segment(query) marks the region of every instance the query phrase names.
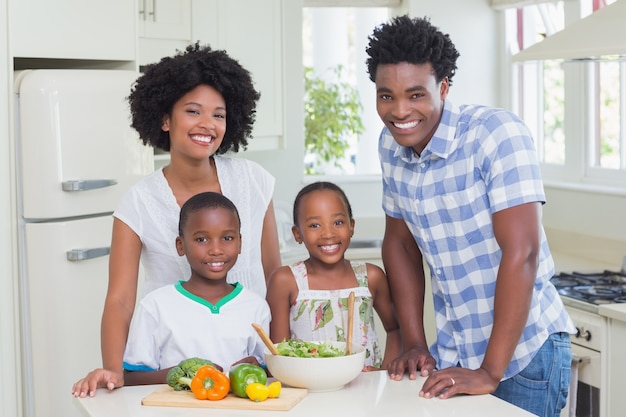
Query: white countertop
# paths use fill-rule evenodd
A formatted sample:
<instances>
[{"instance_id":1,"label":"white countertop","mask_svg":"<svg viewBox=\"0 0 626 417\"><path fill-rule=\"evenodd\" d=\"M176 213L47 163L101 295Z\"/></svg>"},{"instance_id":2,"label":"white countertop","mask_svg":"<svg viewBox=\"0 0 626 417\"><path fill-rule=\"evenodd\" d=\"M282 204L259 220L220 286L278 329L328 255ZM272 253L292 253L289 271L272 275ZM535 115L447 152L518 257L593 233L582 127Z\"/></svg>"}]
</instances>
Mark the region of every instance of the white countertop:
<instances>
[{"instance_id":1,"label":"white countertop","mask_svg":"<svg viewBox=\"0 0 626 417\"><path fill-rule=\"evenodd\" d=\"M600 305L598 308L598 314L609 318L626 322L626 303L619 304L612 304Z\"/></svg>"},{"instance_id":2,"label":"white countertop","mask_svg":"<svg viewBox=\"0 0 626 417\"><path fill-rule=\"evenodd\" d=\"M414 381L407 380L395 381L389 380L386 371L361 373L357 379L341 390L330 392L310 393L289 411L228 410L224 409L141 406L141 400L162 385L154 385L125 387L109 392L100 388L94 398L75 399L76 404L87 417L193 417L215 415L222 417L251 416L263 415L312 417L327 416L342 416L379 417L383 416L440 417L460 416L467 417L532 417L532 414L491 395L456 396L445 400L420 398L417 394L425 379L420 377Z\"/></svg>"}]
</instances>

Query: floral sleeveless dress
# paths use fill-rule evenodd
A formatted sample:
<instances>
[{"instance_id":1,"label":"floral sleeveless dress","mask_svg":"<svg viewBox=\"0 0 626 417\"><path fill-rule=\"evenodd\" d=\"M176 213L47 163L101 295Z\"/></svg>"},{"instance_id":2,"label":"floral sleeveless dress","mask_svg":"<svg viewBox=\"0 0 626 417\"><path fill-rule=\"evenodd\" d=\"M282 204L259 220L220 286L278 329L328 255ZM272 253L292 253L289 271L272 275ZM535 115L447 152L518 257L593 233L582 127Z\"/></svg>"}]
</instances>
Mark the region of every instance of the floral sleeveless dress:
<instances>
[{"instance_id":1,"label":"floral sleeveless dress","mask_svg":"<svg viewBox=\"0 0 626 417\"><path fill-rule=\"evenodd\" d=\"M344 341L347 334L346 328L348 319L347 306L350 292L354 291L355 307L353 335L353 341L362 345L366 349L365 360L365 366L381 367L382 359L378 338L374 327L373 308L373 300L369 289L365 262L351 262L359 286L355 288L350 288L335 290L310 290L308 284L308 275L304 262L302 261L290 266L296 281L299 293L296 300L290 309L290 324L291 338L296 338L308 341Z\"/></svg>"}]
</instances>

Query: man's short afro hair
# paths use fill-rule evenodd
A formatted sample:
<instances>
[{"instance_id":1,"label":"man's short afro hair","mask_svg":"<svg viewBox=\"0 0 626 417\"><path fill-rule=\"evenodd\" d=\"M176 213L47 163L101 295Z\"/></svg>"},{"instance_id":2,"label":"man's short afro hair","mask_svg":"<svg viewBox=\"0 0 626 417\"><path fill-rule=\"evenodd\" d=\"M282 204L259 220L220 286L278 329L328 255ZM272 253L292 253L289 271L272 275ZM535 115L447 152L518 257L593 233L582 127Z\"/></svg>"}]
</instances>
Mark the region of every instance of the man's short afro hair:
<instances>
[{"instance_id":1,"label":"man's short afro hair","mask_svg":"<svg viewBox=\"0 0 626 417\"><path fill-rule=\"evenodd\" d=\"M369 43L366 50L369 57L366 61L368 73L371 81L375 82L377 67L382 64L396 64L404 62L420 65L427 63L431 64L435 72L438 83L447 76L450 86L456 70L456 60L460 55L448 35L443 33L436 27L431 24L428 18L411 18L405 15L393 18L390 22L377 26L369 37Z\"/></svg>"},{"instance_id":2,"label":"man's short afro hair","mask_svg":"<svg viewBox=\"0 0 626 417\"><path fill-rule=\"evenodd\" d=\"M227 112L225 137L216 153L221 154L231 151L238 152L240 147L245 149L251 136L256 114L256 104L261 94L255 90L250 73L224 51L212 50L210 46L202 46L197 42L172 56L163 58L158 62L148 65L133 87L128 98L132 119L131 126L138 132L143 143L166 151L170 150L169 133L161 129L164 116L171 114L174 104L183 96L200 85L208 85L220 92L224 98Z\"/></svg>"}]
</instances>

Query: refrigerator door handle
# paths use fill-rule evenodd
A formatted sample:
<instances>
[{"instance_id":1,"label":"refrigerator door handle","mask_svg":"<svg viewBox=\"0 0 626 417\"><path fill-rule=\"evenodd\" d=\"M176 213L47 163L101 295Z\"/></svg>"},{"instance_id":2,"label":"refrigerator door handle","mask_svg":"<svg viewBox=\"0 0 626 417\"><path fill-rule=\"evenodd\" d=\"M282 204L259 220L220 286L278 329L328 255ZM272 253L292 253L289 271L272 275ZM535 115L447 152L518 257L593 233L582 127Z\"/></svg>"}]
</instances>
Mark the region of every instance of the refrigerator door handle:
<instances>
[{"instance_id":1,"label":"refrigerator door handle","mask_svg":"<svg viewBox=\"0 0 626 417\"><path fill-rule=\"evenodd\" d=\"M62 182L62 187L63 191L73 192L78 191L84 191L107 187L109 187L117 184L117 180L107 179L100 179L96 180L74 180L66 181Z\"/></svg>"},{"instance_id":2,"label":"refrigerator door handle","mask_svg":"<svg viewBox=\"0 0 626 417\"><path fill-rule=\"evenodd\" d=\"M67 251L66 254L67 260L72 261L79 261L97 258L99 257L106 256L110 253L110 247L99 247L101 248L81 249L75 249Z\"/></svg>"}]
</instances>

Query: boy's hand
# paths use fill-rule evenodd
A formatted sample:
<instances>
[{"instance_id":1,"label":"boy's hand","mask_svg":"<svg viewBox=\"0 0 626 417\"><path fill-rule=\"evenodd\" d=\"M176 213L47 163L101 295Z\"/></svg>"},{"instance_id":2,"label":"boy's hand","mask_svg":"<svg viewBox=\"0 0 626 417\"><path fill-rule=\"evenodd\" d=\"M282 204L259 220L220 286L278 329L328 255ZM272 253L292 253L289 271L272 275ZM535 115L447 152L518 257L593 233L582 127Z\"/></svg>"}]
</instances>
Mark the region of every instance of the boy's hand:
<instances>
[{"instance_id":1,"label":"boy's hand","mask_svg":"<svg viewBox=\"0 0 626 417\"><path fill-rule=\"evenodd\" d=\"M234 367L235 365L243 363L255 365L261 367L261 365L258 361L256 357L252 356L248 356L232 364L231 367Z\"/></svg>"},{"instance_id":2,"label":"boy's hand","mask_svg":"<svg viewBox=\"0 0 626 417\"><path fill-rule=\"evenodd\" d=\"M75 397L84 398L88 396L93 397L95 394L97 388L106 388L111 391L124 385L124 377L122 373L100 368L99 368L92 371L85 377L76 382L73 386L72 391L72 395Z\"/></svg>"}]
</instances>

